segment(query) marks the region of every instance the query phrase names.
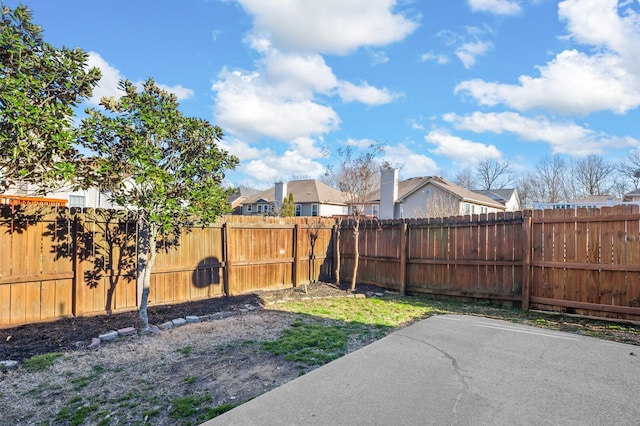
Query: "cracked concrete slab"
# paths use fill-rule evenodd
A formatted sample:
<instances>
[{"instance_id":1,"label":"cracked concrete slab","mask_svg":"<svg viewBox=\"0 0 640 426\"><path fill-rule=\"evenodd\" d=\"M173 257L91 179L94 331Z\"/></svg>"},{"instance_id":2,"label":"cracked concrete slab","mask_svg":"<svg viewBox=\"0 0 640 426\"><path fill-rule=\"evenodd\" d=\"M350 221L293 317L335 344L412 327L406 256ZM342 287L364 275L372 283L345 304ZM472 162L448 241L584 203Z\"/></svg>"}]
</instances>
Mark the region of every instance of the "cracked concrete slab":
<instances>
[{"instance_id":1,"label":"cracked concrete slab","mask_svg":"<svg viewBox=\"0 0 640 426\"><path fill-rule=\"evenodd\" d=\"M374 343L265 394L206 423L210 425L501 425L556 424L570 425L637 424L640 413L637 397L640 391L640 358L628 355L638 347L576 335L546 330L478 317L448 315L433 317L398 331Z\"/></svg>"}]
</instances>

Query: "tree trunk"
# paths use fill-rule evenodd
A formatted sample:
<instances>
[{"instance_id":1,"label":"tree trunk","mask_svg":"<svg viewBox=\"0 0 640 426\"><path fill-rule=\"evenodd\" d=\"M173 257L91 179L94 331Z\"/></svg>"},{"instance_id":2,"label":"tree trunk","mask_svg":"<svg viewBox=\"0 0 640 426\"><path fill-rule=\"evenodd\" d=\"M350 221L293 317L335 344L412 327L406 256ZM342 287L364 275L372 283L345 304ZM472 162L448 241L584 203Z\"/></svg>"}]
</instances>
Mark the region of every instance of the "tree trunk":
<instances>
[{"instance_id":1,"label":"tree trunk","mask_svg":"<svg viewBox=\"0 0 640 426\"><path fill-rule=\"evenodd\" d=\"M338 223L335 227L335 231L334 235L335 241L335 257L336 261L335 270L335 283L338 287L340 284L340 268L341 264L340 255L340 241L341 225L342 221L338 219Z\"/></svg>"},{"instance_id":2,"label":"tree trunk","mask_svg":"<svg viewBox=\"0 0 640 426\"><path fill-rule=\"evenodd\" d=\"M354 292L356 285L357 274L359 262L359 219L356 219L354 225L353 231L354 241L354 262L353 273L351 283L351 291Z\"/></svg>"},{"instance_id":3,"label":"tree trunk","mask_svg":"<svg viewBox=\"0 0 640 426\"><path fill-rule=\"evenodd\" d=\"M150 278L153 265L155 261L156 255L157 229L154 225L150 225L142 232L141 239L141 249L139 255L138 279L142 278L142 295L141 293L139 312L141 321L142 331L146 331L150 330L147 310L150 287Z\"/></svg>"}]
</instances>

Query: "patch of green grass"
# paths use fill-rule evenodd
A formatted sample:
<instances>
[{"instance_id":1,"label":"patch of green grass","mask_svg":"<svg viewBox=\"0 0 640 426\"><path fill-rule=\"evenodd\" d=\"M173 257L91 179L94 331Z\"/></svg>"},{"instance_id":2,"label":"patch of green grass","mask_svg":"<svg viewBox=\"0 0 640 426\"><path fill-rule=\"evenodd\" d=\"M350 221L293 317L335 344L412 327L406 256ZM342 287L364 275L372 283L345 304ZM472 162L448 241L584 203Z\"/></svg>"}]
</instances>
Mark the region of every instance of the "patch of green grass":
<instances>
[{"instance_id":1,"label":"patch of green grass","mask_svg":"<svg viewBox=\"0 0 640 426\"><path fill-rule=\"evenodd\" d=\"M298 319L291 323L290 327L284 330L281 337L273 341L262 342L262 349L275 355L284 355L285 360L299 363L306 366L321 365L344 355L347 351L349 335L357 330L347 324L339 325L310 324Z\"/></svg>"},{"instance_id":2,"label":"patch of green grass","mask_svg":"<svg viewBox=\"0 0 640 426\"><path fill-rule=\"evenodd\" d=\"M197 381L197 377L193 376L188 376L184 378L184 382L187 384L192 384L196 382Z\"/></svg>"},{"instance_id":3,"label":"patch of green grass","mask_svg":"<svg viewBox=\"0 0 640 426\"><path fill-rule=\"evenodd\" d=\"M73 385L73 389L74 391L78 391L88 386L92 381L96 379L97 376L92 374L93 375L81 376L70 380L70 381Z\"/></svg>"},{"instance_id":4,"label":"patch of green grass","mask_svg":"<svg viewBox=\"0 0 640 426\"><path fill-rule=\"evenodd\" d=\"M183 354L184 356L188 356L190 355L192 351L192 347L190 346L186 346L184 347L176 350L176 351Z\"/></svg>"},{"instance_id":5,"label":"patch of green grass","mask_svg":"<svg viewBox=\"0 0 640 426\"><path fill-rule=\"evenodd\" d=\"M425 318L441 311L422 299L404 297L370 298L366 299L358 298L330 299L282 303L277 309L341 321L372 326L381 329L394 328L410 322Z\"/></svg>"},{"instance_id":6,"label":"patch of green grass","mask_svg":"<svg viewBox=\"0 0 640 426\"><path fill-rule=\"evenodd\" d=\"M23 361L23 365L27 371L32 372L46 370L54 364L56 359L61 357L64 355L61 353L46 353L48 354L37 355Z\"/></svg>"},{"instance_id":7,"label":"patch of green grass","mask_svg":"<svg viewBox=\"0 0 640 426\"><path fill-rule=\"evenodd\" d=\"M56 414L55 421L74 426L85 424L90 413L94 412L98 409L98 405L94 403L88 404L84 402L82 397L77 395L72 398Z\"/></svg>"},{"instance_id":8,"label":"patch of green grass","mask_svg":"<svg viewBox=\"0 0 640 426\"><path fill-rule=\"evenodd\" d=\"M236 404L225 404L214 407L207 406L206 404L212 401L211 396L207 395L201 396L190 396L174 399L171 403L172 407L169 412L169 416L173 419L180 421L182 425L189 426L202 423L220 415L236 406Z\"/></svg>"}]
</instances>

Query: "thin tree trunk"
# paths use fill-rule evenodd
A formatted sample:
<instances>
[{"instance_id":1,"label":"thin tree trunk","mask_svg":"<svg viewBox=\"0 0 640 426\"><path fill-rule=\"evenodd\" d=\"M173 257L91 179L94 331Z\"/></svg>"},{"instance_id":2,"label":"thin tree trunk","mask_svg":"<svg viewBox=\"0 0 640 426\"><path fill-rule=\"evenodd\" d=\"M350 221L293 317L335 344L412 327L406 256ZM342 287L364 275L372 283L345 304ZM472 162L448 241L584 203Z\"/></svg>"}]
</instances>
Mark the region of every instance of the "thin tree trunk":
<instances>
[{"instance_id":1,"label":"thin tree trunk","mask_svg":"<svg viewBox=\"0 0 640 426\"><path fill-rule=\"evenodd\" d=\"M138 269L142 276L142 295L141 295L139 311L141 321L142 331L146 331L150 330L147 310L150 287L150 278L153 265L155 261L156 255L157 227L151 224L147 229L146 241L142 241L142 245L145 249L139 254L139 259L143 258L142 261L142 270Z\"/></svg>"},{"instance_id":2,"label":"thin tree trunk","mask_svg":"<svg viewBox=\"0 0 640 426\"><path fill-rule=\"evenodd\" d=\"M335 268L335 283L339 288L340 282L340 269L341 265L340 250L340 241L341 225L342 221L340 219L335 228L336 230L334 234L334 238L336 239L335 246L336 253L335 254L336 263Z\"/></svg>"},{"instance_id":3,"label":"thin tree trunk","mask_svg":"<svg viewBox=\"0 0 640 426\"><path fill-rule=\"evenodd\" d=\"M356 285L357 274L359 262L359 219L356 218L353 231L354 239L354 262L353 273L351 283L351 291L354 292Z\"/></svg>"}]
</instances>

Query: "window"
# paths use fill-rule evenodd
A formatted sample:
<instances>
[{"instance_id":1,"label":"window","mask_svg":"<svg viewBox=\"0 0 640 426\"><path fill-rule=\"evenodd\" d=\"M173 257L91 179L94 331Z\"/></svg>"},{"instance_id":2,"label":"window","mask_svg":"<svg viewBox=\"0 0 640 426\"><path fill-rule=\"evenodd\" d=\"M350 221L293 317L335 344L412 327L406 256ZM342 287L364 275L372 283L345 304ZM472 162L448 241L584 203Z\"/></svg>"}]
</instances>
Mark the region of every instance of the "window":
<instances>
[{"instance_id":1,"label":"window","mask_svg":"<svg viewBox=\"0 0 640 426\"><path fill-rule=\"evenodd\" d=\"M69 198L69 207L79 207L81 208L85 207L85 196L81 195L70 195Z\"/></svg>"},{"instance_id":2,"label":"window","mask_svg":"<svg viewBox=\"0 0 640 426\"><path fill-rule=\"evenodd\" d=\"M379 215L379 205L374 204L373 206L372 204L372 215L376 217L380 216Z\"/></svg>"},{"instance_id":3,"label":"window","mask_svg":"<svg viewBox=\"0 0 640 426\"><path fill-rule=\"evenodd\" d=\"M262 206L263 205L259 204L257 206L257 211L258 213L262 213Z\"/></svg>"},{"instance_id":4,"label":"window","mask_svg":"<svg viewBox=\"0 0 640 426\"><path fill-rule=\"evenodd\" d=\"M295 204L295 216L301 216L301 207L303 207L299 204Z\"/></svg>"},{"instance_id":5,"label":"window","mask_svg":"<svg viewBox=\"0 0 640 426\"><path fill-rule=\"evenodd\" d=\"M247 213L252 213L252 205L248 204L250 205L247 205Z\"/></svg>"},{"instance_id":6,"label":"window","mask_svg":"<svg viewBox=\"0 0 640 426\"><path fill-rule=\"evenodd\" d=\"M312 204L311 209L311 216L318 216L319 211L318 206L319 208L318 204Z\"/></svg>"}]
</instances>

